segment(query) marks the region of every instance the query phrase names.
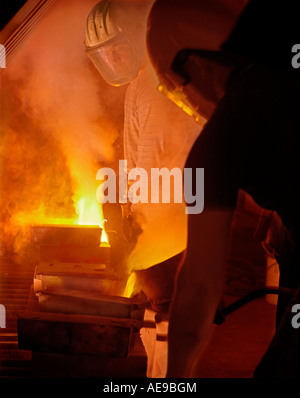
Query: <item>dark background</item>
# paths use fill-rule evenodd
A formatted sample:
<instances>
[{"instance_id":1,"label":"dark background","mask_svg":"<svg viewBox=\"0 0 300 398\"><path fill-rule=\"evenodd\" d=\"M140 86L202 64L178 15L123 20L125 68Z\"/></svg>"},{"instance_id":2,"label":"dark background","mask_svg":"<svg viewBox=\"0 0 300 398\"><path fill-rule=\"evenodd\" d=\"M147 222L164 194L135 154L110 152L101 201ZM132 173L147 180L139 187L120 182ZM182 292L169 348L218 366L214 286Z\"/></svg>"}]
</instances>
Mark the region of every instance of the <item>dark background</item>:
<instances>
[{"instance_id":1,"label":"dark background","mask_svg":"<svg viewBox=\"0 0 300 398\"><path fill-rule=\"evenodd\" d=\"M0 0L0 29L1 31L12 18L16 13L26 2L26 0L25 1L19 0Z\"/></svg>"}]
</instances>

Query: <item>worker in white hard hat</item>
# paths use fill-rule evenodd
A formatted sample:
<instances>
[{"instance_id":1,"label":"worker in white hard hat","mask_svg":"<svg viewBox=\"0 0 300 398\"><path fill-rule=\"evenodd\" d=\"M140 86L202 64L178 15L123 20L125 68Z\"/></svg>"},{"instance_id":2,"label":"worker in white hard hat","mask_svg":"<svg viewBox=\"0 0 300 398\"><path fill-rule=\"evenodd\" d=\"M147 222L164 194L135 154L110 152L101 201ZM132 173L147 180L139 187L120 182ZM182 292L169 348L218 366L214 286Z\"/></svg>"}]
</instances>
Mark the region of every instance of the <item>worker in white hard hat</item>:
<instances>
[{"instance_id":1,"label":"worker in white hard hat","mask_svg":"<svg viewBox=\"0 0 300 398\"><path fill-rule=\"evenodd\" d=\"M145 33L145 18L150 9L152 2L148 1L136 2L130 6L127 2L107 1L105 0L98 3L91 11L87 19L85 44L87 54L90 58L106 82L114 86L119 86L130 82L136 77L141 67L145 49L145 40L140 33L143 28ZM130 11L135 12L135 16L141 20L129 20L132 15Z\"/></svg>"},{"instance_id":2,"label":"worker in white hard hat","mask_svg":"<svg viewBox=\"0 0 300 398\"><path fill-rule=\"evenodd\" d=\"M190 149L201 131L201 126L158 91L159 82L147 56L146 45L146 21L154 1L131 1L101 0L91 11L87 18L85 43L87 54L105 81L110 85L117 86L128 84L125 101L124 136L124 156L127 162L128 171L134 168L142 168L150 174L152 168L166 168L170 170L175 167L183 168ZM184 255L187 239L187 217L184 203L140 203L123 205L123 219L135 221L129 225L138 225L130 231L134 242L127 263L129 273L134 272L136 276L135 292L142 290L147 296L156 314L157 328L164 327L168 319L169 307L173 292L175 277ZM153 369L148 371L148 375L155 377L165 377L167 363L166 350L164 356L157 361Z\"/></svg>"}]
</instances>

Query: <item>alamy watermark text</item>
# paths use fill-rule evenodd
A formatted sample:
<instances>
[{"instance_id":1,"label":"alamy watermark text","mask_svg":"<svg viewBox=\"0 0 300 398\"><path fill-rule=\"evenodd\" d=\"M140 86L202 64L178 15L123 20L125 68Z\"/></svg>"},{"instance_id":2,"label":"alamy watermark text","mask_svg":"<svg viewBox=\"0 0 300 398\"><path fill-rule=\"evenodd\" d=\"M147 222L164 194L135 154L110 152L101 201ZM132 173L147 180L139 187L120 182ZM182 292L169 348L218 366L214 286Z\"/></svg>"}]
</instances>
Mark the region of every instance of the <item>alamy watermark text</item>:
<instances>
[{"instance_id":1,"label":"alamy watermark text","mask_svg":"<svg viewBox=\"0 0 300 398\"><path fill-rule=\"evenodd\" d=\"M107 203L117 203L117 194L118 196L118 202L123 204L130 202L133 204L140 203L186 203L186 214L198 214L202 212L204 208L204 168L198 168L194 169L188 168L182 169L176 167L170 170L166 167L160 168L151 168L150 172L142 168L134 168L129 171L127 169L127 160L120 160L119 164L118 179L115 171L110 168L102 168L97 171L96 179L101 182L96 193L97 200L102 204Z\"/></svg>"}]
</instances>

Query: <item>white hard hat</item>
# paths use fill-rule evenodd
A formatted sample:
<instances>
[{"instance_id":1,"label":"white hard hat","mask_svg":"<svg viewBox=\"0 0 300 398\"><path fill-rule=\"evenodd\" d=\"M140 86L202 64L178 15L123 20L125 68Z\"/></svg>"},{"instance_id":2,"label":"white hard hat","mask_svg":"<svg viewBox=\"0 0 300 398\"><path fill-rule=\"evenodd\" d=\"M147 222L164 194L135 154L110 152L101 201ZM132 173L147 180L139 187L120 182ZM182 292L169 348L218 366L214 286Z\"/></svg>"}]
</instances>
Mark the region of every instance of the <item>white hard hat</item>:
<instances>
[{"instance_id":1,"label":"white hard hat","mask_svg":"<svg viewBox=\"0 0 300 398\"><path fill-rule=\"evenodd\" d=\"M121 32L121 28L116 25L112 16L112 11L111 2L108 0L102 0L93 7L87 18L86 24L85 41L86 47L90 48L105 44L107 42L115 37Z\"/></svg>"}]
</instances>

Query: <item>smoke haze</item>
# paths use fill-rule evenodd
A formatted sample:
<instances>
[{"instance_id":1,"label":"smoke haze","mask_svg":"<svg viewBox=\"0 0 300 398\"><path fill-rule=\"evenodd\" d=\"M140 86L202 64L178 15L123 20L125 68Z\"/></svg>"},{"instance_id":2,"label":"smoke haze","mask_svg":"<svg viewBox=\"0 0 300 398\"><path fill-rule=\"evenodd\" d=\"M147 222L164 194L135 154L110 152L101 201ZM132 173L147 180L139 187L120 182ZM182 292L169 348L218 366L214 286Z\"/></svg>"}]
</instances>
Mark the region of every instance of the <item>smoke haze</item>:
<instances>
[{"instance_id":1,"label":"smoke haze","mask_svg":"<svg viewBox=\"0 0 300 398\"><path fill-rule=\"evenodd\" d=\"M40 23L13 56L9 66L1 76L1 145L0 149L1 183L1 220L2 244L9 250L16 250L25 242L24 227L32 222L45 222L58 218L72 218L76 213L74 205L79 198L88 192L95 197L96 187L96 173L99 168L113 163L115 159L122 157L120 146L123 123L123 102L126 88L112 88L105 83L86 57L84 45L85 19L95 1L57 1Z\"/></svg>"}]
</instances>

